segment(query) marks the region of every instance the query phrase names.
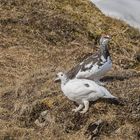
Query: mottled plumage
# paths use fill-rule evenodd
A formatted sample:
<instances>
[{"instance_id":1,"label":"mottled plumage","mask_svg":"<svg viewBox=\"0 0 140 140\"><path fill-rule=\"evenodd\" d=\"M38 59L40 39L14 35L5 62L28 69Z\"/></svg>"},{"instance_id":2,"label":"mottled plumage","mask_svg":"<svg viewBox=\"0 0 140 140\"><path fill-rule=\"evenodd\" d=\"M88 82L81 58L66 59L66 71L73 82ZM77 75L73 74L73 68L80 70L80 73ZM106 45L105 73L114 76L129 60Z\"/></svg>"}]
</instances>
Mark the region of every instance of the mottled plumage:
<instances>
[{"instance_id":1,"label":"mottled plumage","mask_svg":"<svg viewBox=\"0 0 140 140\"><path fill-rule=\"evenodd\" d=\"M110 38L109 36L102 36L100 40L100 52L98 54L94 54L90 56L86 59L81 62L81 63L74 67L69 71L68 70L67 74L70 79L76 78L80 79L81 78L92 79L101 84L99 81L112 67L112 63L110 55L108 48L108 42Z\"/></svg>"}]
</instances>

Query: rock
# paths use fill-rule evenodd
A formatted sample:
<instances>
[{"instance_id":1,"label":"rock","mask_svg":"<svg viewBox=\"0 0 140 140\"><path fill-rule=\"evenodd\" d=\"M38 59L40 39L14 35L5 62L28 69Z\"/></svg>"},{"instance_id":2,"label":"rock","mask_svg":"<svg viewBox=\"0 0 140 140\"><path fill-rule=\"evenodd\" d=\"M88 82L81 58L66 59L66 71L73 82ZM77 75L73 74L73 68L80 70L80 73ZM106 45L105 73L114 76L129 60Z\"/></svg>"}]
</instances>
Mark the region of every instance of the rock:
<instances>
[{"instance_id":1,"label":"rock","mask_svg":"<svg viewBox=\"0 0 140 140\"><path fill-rule=\"evenodd\" d=\"M39 118L35 120L34 124L35 123L38 127L44 127L48 124L50 123L54 123L55 122L55 118L51 115L50 111L46 110L42 112L41 111Z\"/></svg>"},{"instance_id":2,"label":"rock","mask_svg":"<svg viewBox=\"0 0 140 140\"><path fill-rule=\"evenodd\" d=\"M86 134L89 140L93 140L97 138L99 136L103 126L104 126L104 121L100 120L97 121L90 124L89 125L85 133L85 136Z\"/></svg>"}]
</instances>

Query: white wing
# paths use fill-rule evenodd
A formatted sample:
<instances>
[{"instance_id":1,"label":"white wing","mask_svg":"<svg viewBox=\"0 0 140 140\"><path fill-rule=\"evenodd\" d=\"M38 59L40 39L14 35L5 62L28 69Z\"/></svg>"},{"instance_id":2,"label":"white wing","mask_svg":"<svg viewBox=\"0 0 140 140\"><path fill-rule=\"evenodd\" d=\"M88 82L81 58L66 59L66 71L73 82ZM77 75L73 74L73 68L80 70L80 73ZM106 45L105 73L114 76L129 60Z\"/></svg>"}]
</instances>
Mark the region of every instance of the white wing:
<instances>
[{"instance_id":1,"label":"white wing","mask_svg":"<svg viewBox=\"0 0 140 140\"><path fill-rule=\"evenodd\" d=\"M64 94L69 97L71 96L73 98L86 97L90 94L93 93L97 93L98 91L99 96L103 96L102 92L100 91L99 93L99 87L101 87L94 82L89 80L83 79L75 79L70 81L64 86L63 90Z\"/></svg>"}]
</instances>

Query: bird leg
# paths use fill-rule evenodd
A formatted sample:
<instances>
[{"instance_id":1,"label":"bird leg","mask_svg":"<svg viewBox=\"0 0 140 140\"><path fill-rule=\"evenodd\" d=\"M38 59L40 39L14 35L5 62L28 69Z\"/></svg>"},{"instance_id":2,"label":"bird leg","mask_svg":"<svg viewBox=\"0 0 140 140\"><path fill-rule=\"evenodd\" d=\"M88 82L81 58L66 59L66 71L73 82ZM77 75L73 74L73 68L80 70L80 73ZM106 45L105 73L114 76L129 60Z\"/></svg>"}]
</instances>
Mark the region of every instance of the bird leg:
<instances>
[{"instance_id":1,"label":"bird leg","mask_svg":"<svg viewBox=\"0 0 140 140\"><path fill-rule=\"evenodd\" d=\"M75 112L76 112L80 111L83 107L85 105L81 104L76 108L71 110Z\"/></svg>"},{"instance_id":2,"label":"bird leg","mask_svg":"<svg viewBox=\"0 0 140 140\"><path fill-rule=\"evenodd\" d=\"M85 100L83 101L85 108L79 113L83 113L83 114L87 112L89 108L89 101Z\"/></svg>"}]
</instances>

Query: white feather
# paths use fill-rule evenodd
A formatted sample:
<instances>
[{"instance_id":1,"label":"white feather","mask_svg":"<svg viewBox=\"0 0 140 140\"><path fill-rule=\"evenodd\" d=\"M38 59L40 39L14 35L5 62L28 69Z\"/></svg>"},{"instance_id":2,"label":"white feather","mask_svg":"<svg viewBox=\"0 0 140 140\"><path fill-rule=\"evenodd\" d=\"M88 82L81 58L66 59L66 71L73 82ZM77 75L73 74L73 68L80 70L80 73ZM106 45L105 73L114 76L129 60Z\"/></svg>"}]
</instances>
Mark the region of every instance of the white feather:
<instances>
[{"instance_id":1,"label":"white feather","mask_svg":"<svg viewBox=\"0 0 140 140\"><path fill-rule=\"evenodd\" d=\"M97 80L102 78L112 67L112 62L110 58L111 57L108 57L106 62L103 62L105 63L101 66L100 66L96 63L94 64L92 68L88 70L88 69L84 71L81 71L81 70L77 73L76 78L87 78Z\"/></svg>"},{"instance_id":2,"label":"white feather","mask_svg":"<svg viewBox=\"0 0 140 140\"><path fill-rule=\"evenodd\" d=\"M88 103L90 101L94 101L100 98L116 98L115 96L111 95L111 93L105 88L104 87L97 84L93 81L86 79L75 79L71 80L67 79L66 75L61 72L62 73L58 73L58 76L61 81L61 88L65 96L66 96L71 100L76 102L80 105L85 105L85 110L82 112L85 113L88 109L88 107L86 107L86 103Z\"/></svg>"},{"instance_id":3,"label":"white feather","mask_svg":"<svg viewBox=\"0 0 140 140\"><path fill-rule=\"evenodd\" d=\"M85 68L90 68L92 66L92 62L86 65L85 64Z\"/></svg>"}]
</instances>

